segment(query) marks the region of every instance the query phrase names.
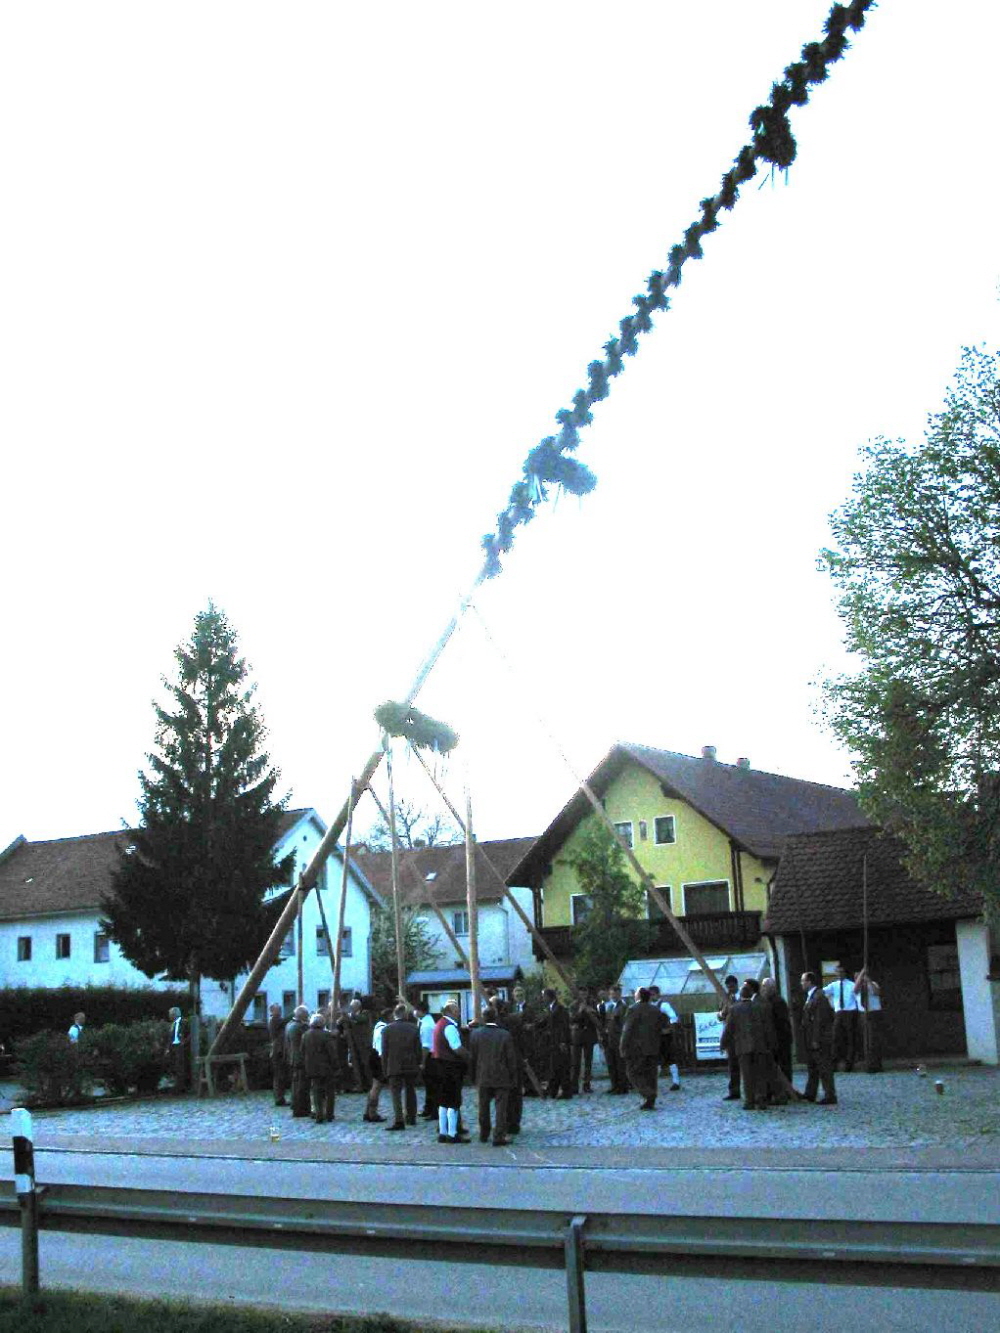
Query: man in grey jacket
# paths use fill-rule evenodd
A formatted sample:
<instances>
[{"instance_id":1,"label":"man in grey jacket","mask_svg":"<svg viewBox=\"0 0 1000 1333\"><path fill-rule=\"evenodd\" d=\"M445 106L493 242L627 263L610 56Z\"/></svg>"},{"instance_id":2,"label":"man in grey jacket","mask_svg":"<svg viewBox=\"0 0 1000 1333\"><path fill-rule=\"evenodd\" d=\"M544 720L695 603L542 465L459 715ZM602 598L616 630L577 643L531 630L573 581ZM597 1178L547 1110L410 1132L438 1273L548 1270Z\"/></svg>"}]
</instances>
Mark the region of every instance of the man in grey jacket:
<instances>
[{"instance_id":1,"label":"man in grey jacket","mask_svg":"<svg viewBox=\"0 0 1000 1333\"><path fill-rule=\"evenodd\" d=\"M298 1005L285 1029L285 1048L286 1064L291 1075L292 1115L296 1118L304 1118L310 1114L309 1085L303 1062L302 1049L302 1040L309 1023L309 1011L305 1005Z\"/></svg>"},{"instance_id":2,"label":"man in grey jacket","mask_svg":"<svg viewBox=\"0 0 1000 1333\"><path fill-rule=\"evenodd\" d=\"M381 1033L381 1056L383 1076L388 1083L391 1094L394 1114L393 1122L385 1127L391 1131L401 1131L416 1124L417 1108L416 1082L421 1069L422 1051L417 1024L410 1019L406 1004L398 1003L393 1011L393 1021L387 1024ZM405 1122L403 1101L405 1092Z\"/></svg>"},{"instance_id":3,"label":"man in grey jacket","mask_svg":"<svg viewBox=\"0 0 1000 1333\"><path fill-rule=\"evenodd\" d=\"M658 1008L650 1003L650 991L641 986L635 993L636 1002L629 1010L624 1021L620 1043L620 1051L625 1063L627 1076L632 1086L643 1098L639 1110L654 1110L658 1088L658 1074L663 1024L663 1017Z\"/></svg>"}]
</instances>

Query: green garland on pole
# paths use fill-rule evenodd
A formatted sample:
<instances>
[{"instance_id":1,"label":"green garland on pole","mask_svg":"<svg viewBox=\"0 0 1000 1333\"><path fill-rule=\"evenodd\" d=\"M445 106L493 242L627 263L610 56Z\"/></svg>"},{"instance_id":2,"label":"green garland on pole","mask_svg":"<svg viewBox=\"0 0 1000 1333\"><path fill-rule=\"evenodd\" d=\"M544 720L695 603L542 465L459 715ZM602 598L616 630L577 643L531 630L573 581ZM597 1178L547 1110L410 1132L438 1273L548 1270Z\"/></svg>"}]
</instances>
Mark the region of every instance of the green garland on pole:
<instances>
[{"instance_id":1,"label":"green garland on pole","mask_svg":"<svg viewBox=\"0 0 1000 1333\"><path fill-rule=\"evenodd\" d=\"M439 753L448 753L456 747L459 737L449 726L421 712L411 705L387 700L375 710L375 719L382 730L391 736L406 738L414 747L432 750Z\"/></svg>"},{"instance_id":2,"label":"green garland on pole","mask_svg":"<svg viewBox=\"0 0 1000 1333\"><path fill-rule=\"evenodd\" d=\"M650 274L645 292L633 298L634 311L619 322L619 333L604 344L605 358L592 361L587 367L588 385L574 394L571 407L557 411L558 434L545 437L528 455L523 467L524 478L513 485L506 508L497 517L496 530L481 538L485 557L483 578L493 578L501 571L501 556L512 549L516 528L530 521L554 484L573 495L584 496L596 487L596 476L586 465L568 455L579 446L579 430L593 422L591 407L608 396L611 381L624 370L625 359L637 353L639 337L652 329L654 312L669 309L668 288L680 286L682 267L687 260L702 258L702 239L720 226L719 211L734 208L741 186L756 175L759 161L771 164L772 169L787 170L796 158L797 148L788 117L789 108L807 104L810 86L826 81L829 66L849 50L848 31L859 31L876 0L853 0L849 5L835 4L824 22L824 41L805 44L799 61L787 66L781 80L772 86L769 104L756 107L749 118L753 139L741 148L715 195L700 202L701 216L685 230L683 242L670 248L667 269Z\"/></svg>"}]
</instances>

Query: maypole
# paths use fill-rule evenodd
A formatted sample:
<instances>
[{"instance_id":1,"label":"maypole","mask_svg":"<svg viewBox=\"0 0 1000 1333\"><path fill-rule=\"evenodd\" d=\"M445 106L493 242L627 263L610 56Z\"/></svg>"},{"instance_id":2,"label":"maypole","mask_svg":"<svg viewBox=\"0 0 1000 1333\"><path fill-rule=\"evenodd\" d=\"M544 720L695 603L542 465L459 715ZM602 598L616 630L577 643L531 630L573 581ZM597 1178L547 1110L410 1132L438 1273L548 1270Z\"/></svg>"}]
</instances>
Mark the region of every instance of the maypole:
<instances>
[{"instance_id":1,"label":"maypole","mask_svg":"<svg viewBox=\"0 0 1000 1333\"><path fill-rule=\"evenodd\" d=\"M403 700L411 706L452 636L471 597L482 582L501 572L501 557L512 549L516 529L531 520L553 486L582 497L597 485L592 470L569 455L578 447L580 429L593 422L591 407L608 396L612 381L622 373L626 359L637 354L640 338L652 330L654 314L669 308L668 289L680 286L684 263L703 257L702 240L719 227L722 213L734 209L742 186L756 176L760 162L775 170L787 170L796 159L797 147L788 118L790 108L807 104L811 87L826 81L830 65L841 59L849 48L848 31L859 32L876 0L851 0L850 5L834 4L824 23L824 39L803 45L800 59L785 67L782 78L773 83L768 103L757 106L748 118L753 136L740 150L715 193L701 201L699 216L685 229L682 240L669 249L667 267L651 272L644 291L632 299L634 310L619 322L618 332L603 345L604 354L587 365L588 384L573 395L572 405L556 412L559 433L544 438L528 454L521 477L512 488L505 508L497 515L496 527L481 540L486 559L470 590L428 656ZM347 807L341 808L304 872L217 1035L209 1055L220 1054L248 1008L265 974L277 959L281 943L346 825ZM360 768L359 788L368 787L384 755L380 746Z\"/></svg>"}]
</instances>

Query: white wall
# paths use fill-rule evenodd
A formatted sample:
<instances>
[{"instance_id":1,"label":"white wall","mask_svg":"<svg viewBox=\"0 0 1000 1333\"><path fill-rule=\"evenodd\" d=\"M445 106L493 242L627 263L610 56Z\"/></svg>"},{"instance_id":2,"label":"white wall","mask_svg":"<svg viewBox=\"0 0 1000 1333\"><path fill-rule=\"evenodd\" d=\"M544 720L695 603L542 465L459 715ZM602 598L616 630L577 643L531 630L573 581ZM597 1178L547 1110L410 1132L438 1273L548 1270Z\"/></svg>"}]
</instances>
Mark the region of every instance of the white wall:
<instances>
[{"instance_id":1,"label":"white wall","mask_svg":"<svg viewBox=\"0 0 1000 1333\"><path fill-rule=\"evenodd\" d=\"M538 965L532 954L529 931L509 903L483 902L478 909L478 941L479 961L481 966L508 965L519 966L527 972ZM432 909L425 906L417 913L426 926L428 937L436 951L438 967L449 968L459 965L453 946ZM529 889L513 889L514 893L525 912L531 917L532 897ZM443 904L441 909L448 922L454 926L453 913L464 909L464 903ZM467 950L467 936L459 936L459 943Z\"/></svg>"},{"instance_id":2,"label":"white wall","mask_svg":"<svg viewBox=\"0 0 1000 1333\"><path fill-rule=\"evenodd\" d=\"M997 1019L991 984L988 979L991 952L989 929L984 921L956 921L956 930L968 1056L990 1065L997 1065L1000 1054L1000 1044L998 1040Z\"/></svg>"},{"instance_id":3,"label":"white wall","mask_svg":"<svg viewBox=\"0 0 1000 1333\"><path fill-rule=\"evenodd\" d=\"M43 987L109 985L128 987L147 987L157 985L125 959L117 945L109 941L109 962L94 962L94 938L99 929L99 912L93 911L27 918L0 923L0 985ZM26 962L17 961L17 941L22 935L32 939L32 959ZM70 934L70 958L61 960L55 956L57 934Z\"/></svg>"}]
</instances>

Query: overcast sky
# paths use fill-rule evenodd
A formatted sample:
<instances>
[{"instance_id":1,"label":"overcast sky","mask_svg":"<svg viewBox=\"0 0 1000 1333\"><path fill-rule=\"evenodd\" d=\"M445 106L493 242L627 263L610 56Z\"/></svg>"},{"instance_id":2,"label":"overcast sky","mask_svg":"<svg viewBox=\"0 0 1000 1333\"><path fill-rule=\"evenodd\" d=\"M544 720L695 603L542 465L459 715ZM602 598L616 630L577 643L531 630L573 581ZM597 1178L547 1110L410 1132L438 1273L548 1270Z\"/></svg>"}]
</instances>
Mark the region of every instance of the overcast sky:
<instances>
[{"instance_id":1,"label":"overcast sky","mask_svg":"<svg viewBox=\"0 0 1000 1333\"><path fill-rule=\"evenodd\" d=\"M284 790L330 819L377 739L373 707L402 694L480 564L479 539L594 357L748 138L747 117L807 41L819 38L828 3L533 3L207 4L6 5L0 13L0 421L3 452L0 844L111 829L135 817L136 774L153 739L152 698L195 614L212 598L230 617L254 672ZM516 674L501 666L473 618L448 650L420 702L464 736L447 778L458 795L467 771L483 838L540 832L575 786L536 718L541 716L580 769L590 770L617 738L692 753L711 742L722 759L825 782L849 781L848 759L816 721L817 677L844 666L829 582L814 565L867 438L919 436L969 342L998 343L996 8L975 0L883 0L843 61L792 120L800 158L786 178L751 182L603 404L579 451L600 478L595 494L545 508L476 602ZM422 798L418 772L400 761L400 785Z\"/></svg>"}]
</instances>

